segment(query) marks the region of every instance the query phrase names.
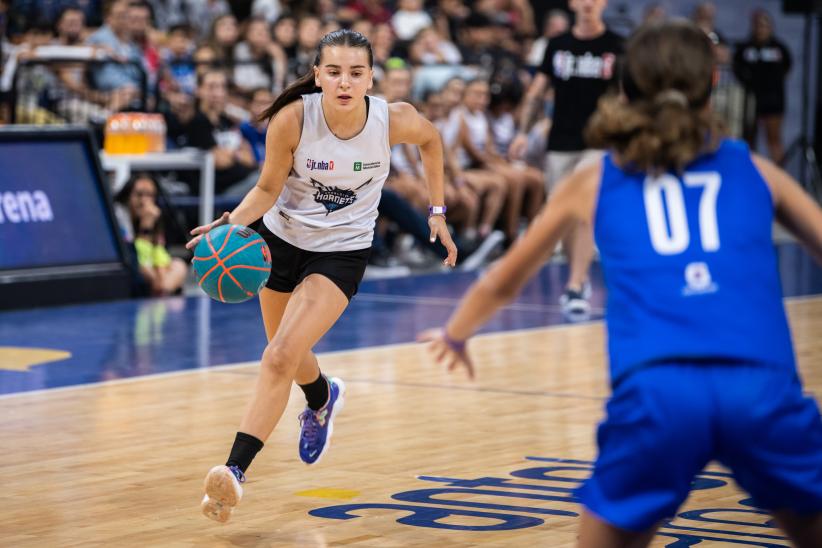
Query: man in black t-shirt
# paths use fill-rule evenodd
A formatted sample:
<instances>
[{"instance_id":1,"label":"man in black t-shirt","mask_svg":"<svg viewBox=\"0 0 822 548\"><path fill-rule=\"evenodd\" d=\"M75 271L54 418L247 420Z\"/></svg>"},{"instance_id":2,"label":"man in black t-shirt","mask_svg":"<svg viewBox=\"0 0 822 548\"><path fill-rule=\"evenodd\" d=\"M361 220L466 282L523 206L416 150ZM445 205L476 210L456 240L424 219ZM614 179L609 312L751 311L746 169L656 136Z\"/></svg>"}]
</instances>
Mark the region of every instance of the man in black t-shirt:
<instances>
[{"instance_id":1,"label":"man in black t-shirt","mask_svg":"<svg viewBox=\"0 0 822 548\"><path fill-rule=\"evenodd\" d=\"M528 90L521 111L519 131L509 148L509 156L513 159L521 158L527 143L527 135L536 109L540 108L549 81L554 91L554 114L548 141L545 174L548 194L557 182L578 167L598 158L602 152L587 149L583 136L583 131L590 117L596 109L599 98L610 89L616 90L616 58L624 52L623 38L606 28L602 16L608 0L570 0L570 6L576 17L572 30L549 40L543 61ZM587 281L588 271L593 254L593 235L591 225L577 225L563 240L563 248L570 266L570 273L566 288L560 300L564 310L571 318L586 317L589 310L590 286Z\"/></svg>"}]
</instances>

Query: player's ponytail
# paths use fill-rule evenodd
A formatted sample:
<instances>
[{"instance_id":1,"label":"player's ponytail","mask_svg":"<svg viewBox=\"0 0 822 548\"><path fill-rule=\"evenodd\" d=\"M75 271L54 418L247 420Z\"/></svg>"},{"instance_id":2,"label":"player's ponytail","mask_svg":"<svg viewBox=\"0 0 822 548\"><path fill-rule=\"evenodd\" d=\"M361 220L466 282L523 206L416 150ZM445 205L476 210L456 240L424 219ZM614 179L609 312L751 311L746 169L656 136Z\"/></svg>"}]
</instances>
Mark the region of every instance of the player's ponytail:
<instances>
[{"instance_id":1,"label":"player's ponytail","mask_svg":"<svg viewBox=\"0 0 822 548\"><path fill-rule=\"evenodd\" d=\"M370 43L363 35L358 32L346 29L341 29L327 34L322 38L318 46L318 51L311 69L303 76L286 87L275 100L269 108L260 116L260 121L272 118L283 108L303 95L320 92L321 88L315 85L315 77L313 67L319 67L323 50L327 47L334 46L343 46L367 49L369 66L373 68L373 53Z\"/></svg>"},{"instance_id":2,"label":"player's ponytail","mask_svg":"<svg viewBox=\"0 0 822 548\"><path fill-rule=\"evenodd\" d=\"M712 88L714 61L712 44L702 31L692 24L683 22L670 22L641 28L628 42L621 80L623 96L602 98L586 129L586 137L590 146L610 149L616 152L618 161L626 168L654 172L670 169L680 171L701 153L715 149L719 139L724 133L723 125L707 106Z\"/></svg>"}]
</instances>

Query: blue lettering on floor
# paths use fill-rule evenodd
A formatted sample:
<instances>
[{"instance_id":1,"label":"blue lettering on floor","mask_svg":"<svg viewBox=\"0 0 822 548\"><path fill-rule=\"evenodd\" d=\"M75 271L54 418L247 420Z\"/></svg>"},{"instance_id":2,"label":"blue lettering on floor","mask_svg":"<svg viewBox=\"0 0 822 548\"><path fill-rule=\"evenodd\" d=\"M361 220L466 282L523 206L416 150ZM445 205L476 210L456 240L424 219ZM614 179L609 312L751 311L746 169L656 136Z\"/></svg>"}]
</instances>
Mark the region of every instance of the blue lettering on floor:
<instances>
[{"instance_id":1,"label":"blue lettering on floor","mask_svg":"<svg viewBox=\"0 0 822 548\"><path fill-rule=\"evenodd\" d=\"M311 510L308 514L320 518L344 520L365 518L369 509L392 510L405 514L396 520L400 524L421 527L465 531L497 531L529 528L551 523L553 517L578 517L580 501L574 492L590 476L594 462L577 460L540 457L525 457L529 461L548 463L544 466L531 467L510 472L511 478L485 477L466 479L422 475L417 478L423 481L444 484L444 487L419 489L393 494L391 498L402 503L365 503L330 506ZM669 548L684 548L710 541L767 548L789 546L786 538L780 535L768 513L752 507L751 499L740 499L740 507L711 508L683 511L674 518L663 522L656 536L673 539L665 546ZM730 484L731 473L704 471L692 481L692 490L718 489ZM712 524L764 528L769 534L711 528ZM483 497L485 502L466 500L470 497ZM547 502L549 507L529 504ZM524 484L516 479L531 481Z\"/></svg>"}]
</instances>

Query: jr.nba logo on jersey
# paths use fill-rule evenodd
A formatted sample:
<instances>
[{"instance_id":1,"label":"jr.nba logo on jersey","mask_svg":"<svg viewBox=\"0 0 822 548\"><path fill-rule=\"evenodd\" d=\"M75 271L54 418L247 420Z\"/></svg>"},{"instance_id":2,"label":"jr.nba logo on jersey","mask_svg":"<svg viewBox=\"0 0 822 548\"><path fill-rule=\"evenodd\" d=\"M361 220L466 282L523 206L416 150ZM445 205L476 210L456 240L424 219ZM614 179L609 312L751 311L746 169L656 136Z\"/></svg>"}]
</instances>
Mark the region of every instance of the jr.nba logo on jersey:
<instances>
[{"instance_id":1,"label":"jr.nba logo on jersey","mask_svg":"<svg viewBox=\"0 0 822 548\"><path fill-rule=\"evenodd\" d=\"M315 201L322 204L326 209L326 216L330 213L344 208L356 202L357 198L356 191L366 186L372 182L373 178L368 179L366 182L353 189L344 189L337 187L326 186L311 177L311 183L317 190L314 195Z\"/></svg>"},{"instance_id":2,"label":"jr.nba logo on jersey","mask_svg":"<svg viewBox=\"0 0 822 548\"><path fill-rule=\"evenodd\" d=\"M311 170L334 171L334 160L327 161L309 159L306 160L306 169Z\"/></svg>"},{"instance_id":3,"label":"jr.nba logo on jersey","mask_svg":"<svg viewBox=\"0 0 822 548\"><path fill-rule=\"evenodd\" d=\"M686 285L681 292L686 296L701 294L712 293L718 291L718 285L714 283L709 269L706 263L702 262L692 262L686 266L684 274Z\"/></svg>"}]
</instances>

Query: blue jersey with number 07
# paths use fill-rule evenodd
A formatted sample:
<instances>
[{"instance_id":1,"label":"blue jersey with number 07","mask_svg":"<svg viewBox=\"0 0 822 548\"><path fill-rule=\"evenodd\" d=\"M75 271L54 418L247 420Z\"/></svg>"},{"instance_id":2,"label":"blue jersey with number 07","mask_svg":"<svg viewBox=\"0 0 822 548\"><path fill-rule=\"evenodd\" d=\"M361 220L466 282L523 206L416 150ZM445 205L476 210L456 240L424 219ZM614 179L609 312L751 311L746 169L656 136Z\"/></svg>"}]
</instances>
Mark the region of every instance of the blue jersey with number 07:
<instances>
[{"instance_id":1,"label":"blue jersey with number 07","mask_svg":"<svg viewBox=\"0 0 822 548\"><path fill-rule=\"evenodd\" d=\"M606 317L612 382L617 382L629 372L645 365L682 360L710 363L735 361L794 369L795 364L788 325L783 306L775 250L772 240L773 203L769 188L753 163L747 145L731 139L723 141L717 152L699 157L680 175L668 173L657 176L626 172L615 165L609 153L604 158L594 231L602 262L608 294Z\"/></svg>"}]
</instances>

